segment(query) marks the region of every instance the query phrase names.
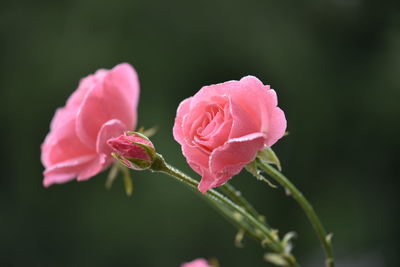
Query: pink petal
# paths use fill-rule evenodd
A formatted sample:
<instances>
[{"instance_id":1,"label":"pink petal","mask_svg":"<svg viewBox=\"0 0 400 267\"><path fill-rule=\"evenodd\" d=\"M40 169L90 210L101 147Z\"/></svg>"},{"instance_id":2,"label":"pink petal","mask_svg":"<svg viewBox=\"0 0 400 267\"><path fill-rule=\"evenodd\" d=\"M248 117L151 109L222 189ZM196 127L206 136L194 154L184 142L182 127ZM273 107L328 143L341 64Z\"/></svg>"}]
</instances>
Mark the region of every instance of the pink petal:
<instances>
[{"instance_id":1,"label":"pink petal","mask_svg":"<svg viewBox=\"0 0 400 267\"><path fill-rule=\"evenodd\" d=\"M112 151L112 148L107 144L107 140L117 137L123 134L127 129L126 125L119 120L115 119L108 121L104 124L101 127L97 137L96 146L96 152L99 154L103 154L107 156L107 157L111 157L110 155Z\"/></svg>"},{"instance_id":2,"label":"pink petal","mask_svg":"<svg viewBox=\"0 0 400 267\"><path fill-rule=\"evenodd\" d=\"M182 145L184 141L184 136L182 131L183 123L183 119L185 115L189 112L189 109L191 98L187 98L180 103L177 110L177 116L176 116L174 125L173 130L173 135L175 140Z\"/></svg>"},{"instance_id":3,"label":"pink petal","mask_svg":"<svg viewBox=\"0 0 400 267\"><path fill-rule=\"evenodd\" d=\"M96 146L97 135L100 128L106 121L108 121L106 112L104 109L104 105L103 100L104 96L102 90L103 85L100 83L94 86L86 95L83 101L78 110L76 121L76 133L83 143L95 150Z\"/></svg>"},{"instance_id":4,"label":"pink petal","mask_svg":"<svg viewBox=\"0 0 400 267\"><path fill-rule=\"evenodd\" d=\"M104 99L106 102L106 108L108 111L110 118L116 118L120 120L131 130L135 129L137 118L137 107L139 99L139 83L137 73L130 64L122 63L113 68L104 80Z\"/></svg>"},{"instance_id":5,"label":"pink petal","mask_svg":"<svg viewBox=\"0 0 400 267\"><path fill-rule=\"evenodd\" d=\"M210 189L217 187L225 183L230 177L221 177L217 178L207 170L203 170L202 174L202 177L198 186L199 191L204 194L205 193ZM193 169L192 165L191 166Z\"/></svg>"},{"instance_id":6,"label":"pink petal","mask_svg":"<svg viewBox=\"0 0 400 267\"><path fill-rule=\"evenodd\" d=\"M48 187L53 184L59 184L67 182L74 179L77 175L89 165L91 161L95 160L96 156L95 154L91 154L93 155L88 155L67 160L63 162L60 162L48 168L44 171L44 175L43 186Z\"/></svg>"},{"instance_id":7,"label":"pink petal","mask_svg":"<svg viewBox=\"0 0 400 267\"><path fill-rule=\"evenodd\" d=\"M95 148L97 135L102 125L109 120L113 119L117 119L125 124L128 131L135 128L137 116L137 106L139 94L139 86L136 73L129 64L120 64L115 67L107 74L106 74L102 83L98 83L91 89L87 93L78 111L76 129L78 135L84 143L86 143L91 147Z\"/></svg>"},{"instance_id":8,"label":"pink petal","mask_svg":"<svg viewBox=\"0 0 400 267\"><path fill-rule=\"evenodd\" d=\"M258 132L260 131L253 119L255 117L249 115L242 107L239 102L237 104L234 100L230 99L230 110L232 118L232 126L231 131L229 135L229 139L237 138L251 133Z\"/></svg>"},{"instance_id":9,"label":"pink petal","mask_svg":"<svg viewBox=\"0 0 400 267\"><path fill-rule=\"evenodd\" d=\"M72 93L72 95L68 98L66 107L71 108L75 108L80 105L88 92L90 90L98 83L102 83L105 76L109 71L104 69L98 69L95 74L88 75L88 76L80 80L79 86L78 87L76 91Z\"/></svg>"},{"instance_id":10,"label":"pink petal","mask_svg":"<svg viewBox=\"0 0 400 267\"><path fill-rule=\"evenodd\" d=\"M84 181L96 175L106 168L110 165L112 161L109 158L107 161L107 158L105 154L101 154L99 155L98 155L83 168L81 170L78 174L77 176L77 180L80 181Z\"/></svg>"},{"instance_id":11,"label":"pink petal","mask_svg":"<svg viewBox=\"0 0 400 267\"><path fill-rule=\"evenodd\" d=\"M94 150L89 149L77 136L75 130L75 113L65 108L63 109L58 109L52 123L52 130L46 137L44 142L41 147L42 153L42 163L46 168L54 164L87 155L93 154Z\"/></svg>"},{"instance_id":12,"label":"pink petal","mask_svg":"<svg viewBox=\"0 0 400 267\"><path fill-rule=\"evenodd\" d=\"M268 130L266 132L268 133L268 137L266 141L266 145L270 147L271 146L281 138L282 138L285 133L287 125L287 122L284 113L280 108L276 107L272 113L271 111L270 118L270 122Z\"/></svg>"},{"instance_id":13,"label":"pink petal","mask_svg":"<svg viewBox=\"0 0 400 267\"><path fill-rule=\"evenodd\" d=\"M215 149L211 155L210 160L210 170L212 174L217 175L227 174L231 177L239 173L244 166L253 160L254 160L259 150L263 149L265 141L265 134L259 133L254 133L234 139L229 140L225 145Z\"/></svg>"}]
</instances>

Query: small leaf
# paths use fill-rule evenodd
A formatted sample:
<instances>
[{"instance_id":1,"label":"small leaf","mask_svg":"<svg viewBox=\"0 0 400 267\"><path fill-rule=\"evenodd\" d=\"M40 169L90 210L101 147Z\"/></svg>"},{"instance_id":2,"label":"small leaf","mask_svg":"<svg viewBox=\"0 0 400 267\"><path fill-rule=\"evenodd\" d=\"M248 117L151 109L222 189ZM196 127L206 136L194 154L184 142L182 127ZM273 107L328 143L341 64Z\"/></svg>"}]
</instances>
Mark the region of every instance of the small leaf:
<instances>
[{"instance_id":1,"label":"small leaf","mask_svg":"<svg viewBox=\"0 0 400 267\"><path fill-rule=\"evenodd\" d=\"M249 172L259 180L267 183L270 187L275 188L277 188L277 186L275 185L262 175L261 174L260 170L257 168L257 164L256 161L253 161L251 162L245 166L246 170Z\"/></svg>"},{"instance_id":2,"label":"small leaf","mask_svg":"<svg viewBox=\"0 0 400 267\"><path fill-rule=\"evenodd\" d=\"M235 246L239 248L243 248L244 247L243 245L243 241L242 243L245 233L246 232L242 229L239 229L239 230L235 237Z\"/></svg>"},{"instance_id":3,"label":"small leaf","mask_svg":"<svg viewBox=\"0 0 400 267\"><path fill-rule=\"evenodd\" d=\"M284 257L282 255L274 253L268 253L264 255L264 259L269 262L274 264L278 266L287 266L288 264L288 263Z\"/></svg>"},{"instance_id":4,"label":"small leaf","mask_svg":"<svg viewBox=\"0 0 400 267\"><path fill-rule=\"evenodd\" d=\"M292 249L293 247L292 240L293 238L297 237L297 235L294 231L286 233L282 240L282 243L285 248L285 250L288 254Z\"/></svg>"},{"instance_id":5,"label":"small leaf","mask_svg":"<svg viewBox=\"0 0 400 267\"><path fill-rule=\"evenodd\" d=\"M267 147L263 150L258 152L257 157L258 158L264 162L270 164L275 164L279 171L281 171L282 170L280 161L276 154L275 153L270 147Z\"/></svg>"},{"instance_id":6,"label":"small leaf","mask_svg":"<svg viewBox=\"0 0 400 267\"><path fill-rule=\"evenodd\" d=\"M113 183L117 177L119 168L117 164L120 164L116 162L112 165L112 166L108 174L107 179L105 185L106 189L111 189Z\"/></svg>"},{"instance_id":7,"label":"small leaf","mask_svg":"<svg viewBox=\"0 0 400 267\"><path fill-rule=\"evenodd\" d=\"M331 244L333 236L333 233L330 233L326 235L325 239L328 244Z\"/></svg>"}]
</instances>

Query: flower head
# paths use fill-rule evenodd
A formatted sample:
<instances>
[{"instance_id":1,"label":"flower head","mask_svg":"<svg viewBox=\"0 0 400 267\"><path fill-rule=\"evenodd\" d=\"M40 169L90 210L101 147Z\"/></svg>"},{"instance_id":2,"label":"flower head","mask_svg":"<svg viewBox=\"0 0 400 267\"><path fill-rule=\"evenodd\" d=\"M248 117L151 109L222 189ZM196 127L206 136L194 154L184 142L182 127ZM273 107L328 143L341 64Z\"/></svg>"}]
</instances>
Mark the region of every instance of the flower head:
<instances>
[{"instance_id":1,"label":"flower head","mask_svg":"<svg viewBox=\"0 0 400 267\"><path fill-rule=\"evenodd\" d=\"M106 143L108 139L121 135L125 130L135 129L137 118L137 106L139 98L139 84L136 72L130 64L123 63L110 70L99 69L96 73L86 77L81 80L77 89L69 98L65 106L57 110L50 125L50 131L41 147L41 160L45 167L43 184L47 187L53 184L62 183L75 179L79 181L86 180L94 176L109 166L112 162L111 149Z\"/></svg>"},{"instance_id":2,"label":"flower head","mask_svg":"<svg viewBox=\"0 0 400 267\"><path fill-rule=\"evenodd\" d=\"M277 105L277 97L275 91L253 76L247 76L238 81L232 81L203 87L199 92L181 102L178 108L173 131L175 140L181 144L183 153L189 165L202 176L199 186L199 190L204 193L209 189L223 184L233 176L239 173L245 165L254 160L258 151L267 146L271 146L284 135L286 127L286 121L284 113Z\"/></svg>"}]
</instances>

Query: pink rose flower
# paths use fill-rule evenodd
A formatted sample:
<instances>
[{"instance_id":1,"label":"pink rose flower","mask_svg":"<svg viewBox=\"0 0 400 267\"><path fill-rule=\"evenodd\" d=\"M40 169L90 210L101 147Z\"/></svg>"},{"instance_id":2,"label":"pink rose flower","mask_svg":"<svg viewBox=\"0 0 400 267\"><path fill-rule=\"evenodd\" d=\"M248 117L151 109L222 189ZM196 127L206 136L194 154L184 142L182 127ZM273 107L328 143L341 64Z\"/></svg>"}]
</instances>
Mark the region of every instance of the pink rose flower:
<instances>
[{"instance_id":1,"label":"pink rose flower","mask_svg":"<svg viewBox=\"0 0 400 267\"><path fill-rule=\"evenodd\" d=\"M181 102L178 108L173 131L175 140L181 144L183 154L186 158L188 163L196 172L202 176L199 186L199 190L204 193L209 189L222 185L232 177L240 172L244 166L254 160L258 151L267 146L271 146L284 135L286 127L286 120L283 111L277 107L277 97L275 91L253 76L247 76L238 81L230 81L223 83L204 87L192 97L188 98Z\"/></svg>"},{"instance_id":2,"label":"pink rose flower","mask_svg":"<svg viewBox=\"0 0 400 267\"><path fill-rule=\"evenodd\" d=\"M53 184L65 183L75 178L79 181L86 180L94 176L109 166L114 161L110 154L112 150L106 143L108 139L121 135L124 131L135 129L137 118L137 108L139 96L139 84L136 72L130 64L123 63L110 70L101 69L81 80L78 88L69 98L65 106L57 110L50 125L50 131L41 147L41 160L45 167L43 185L47 187Z\"/></svg>"},{"instance_id":3,"label":"pink rose flower","mask_svg":"<svg viewBox=\"0 0 400 267\"><path fill-rule=\"evenodd\" d=\"M191 262L184 263L180 266L183 267L211 267L205 259L199 258L201 259L197 259Z\"/></svg>"}]
</instances>

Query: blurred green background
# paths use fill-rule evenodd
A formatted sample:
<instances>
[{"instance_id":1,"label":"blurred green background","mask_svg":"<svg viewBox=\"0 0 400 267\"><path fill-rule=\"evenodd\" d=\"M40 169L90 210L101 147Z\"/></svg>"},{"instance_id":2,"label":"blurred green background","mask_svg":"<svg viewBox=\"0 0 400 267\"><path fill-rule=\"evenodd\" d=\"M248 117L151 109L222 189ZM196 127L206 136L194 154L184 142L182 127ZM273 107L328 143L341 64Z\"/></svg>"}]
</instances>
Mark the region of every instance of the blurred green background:
<instances>
[{"instance_id":1,"label":"blurred green background","mask_svg":"<svg viewBox=\"0 0 400 267\"><path fill-rule=\"evenodd\" d=\"M188 167L171 132L176 109L180 101L198 91L202 86L234 79L253 74L278 92L280 106L286 113L290 135L273 146L281 159L284 171L311 201L329 230L335 233L334 242L338 266L396 266L399 246L398 169L400 135L400 7L398 1L337 0L321 1L258 0L236 1L103 1L3 1L0 5L0 141L1 165L0 196L0 266L175 266L198 257L217 257L222 267L245 266L271 266L262 261L263 250L252 239L244 239L245 248L236 248L233 242L236 230L194 193L166 176L144 172L133 172L135 189L131 198L125 196L121 179L108 192L104 186L107 171L86 182L72 182L47 189L42 187L42 166L40 160L40 145L48 131L50 121L57 107L63 106L68 96L76 89L79 79L101 68L110 68L121 62L129 62L138 70L141 84L141 97L139 109L139 126L159 126L159 132L153 139L159 151L172 163L198 178ZM274 226L285 232L293 230L299 233L294 251L304 266L322 266L322 251L307 220L294 201L283 194L283 190L269 188L243 172L232 180Z\"/></svg>"}]
</instances>

